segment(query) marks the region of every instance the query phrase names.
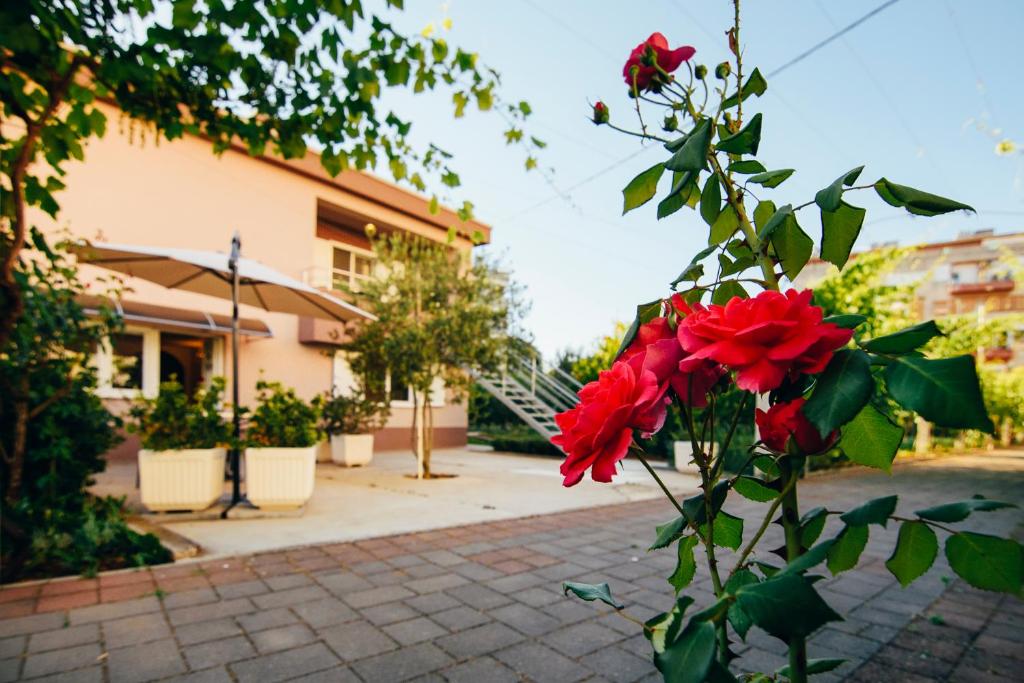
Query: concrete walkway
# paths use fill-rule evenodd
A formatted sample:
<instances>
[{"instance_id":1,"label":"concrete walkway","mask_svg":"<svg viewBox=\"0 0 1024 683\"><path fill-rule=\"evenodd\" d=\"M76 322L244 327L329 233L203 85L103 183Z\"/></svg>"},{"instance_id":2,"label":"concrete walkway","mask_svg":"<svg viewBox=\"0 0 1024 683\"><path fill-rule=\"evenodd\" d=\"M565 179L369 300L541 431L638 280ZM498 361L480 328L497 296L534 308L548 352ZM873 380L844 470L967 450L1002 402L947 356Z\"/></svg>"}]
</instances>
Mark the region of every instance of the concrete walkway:
<instances>
[{"instance_id":1,"label":"concrete walkway","mask_svg":"<svg viewBox=\"0 0 1024 683\"><path fill-rule=\"evenodd\" d=\"M0 680L142 682L407 681L656 681L648 644L635 625L607 609L561 596L561 580L607 581L632 615L644 619L671 605L671 590L665 579L676 563L671 552L646 553L655 525L673 516L668 503L652 500L344 543L324 544L296 549L0 590ZM895 531L874 528L860 568L820 582L825 599L849 618L816 632L810 644L811 657L847 657L848 663L817 681L1020 681L1024 663L1024 602L973 590L954 580L943 560L912 587L902 591L883 566L895 540ZM801 490L803 508L822 505L841 511L859 499L900 493L900 513L975 494L1024 503L1024 453L995 453L922 462L897 468L893 476L859 470L810 479ZM781 643L754 629L745 643L736 643L739 670L772 671L783 664ZM991 533L1008 533L1023 521L1020 509L973 515L966 527ZM747 519L748 536L760 505L730 498L726 509ZM693 586L705 590L710 578L701 570Z\"/></svg>"}]
</instances>

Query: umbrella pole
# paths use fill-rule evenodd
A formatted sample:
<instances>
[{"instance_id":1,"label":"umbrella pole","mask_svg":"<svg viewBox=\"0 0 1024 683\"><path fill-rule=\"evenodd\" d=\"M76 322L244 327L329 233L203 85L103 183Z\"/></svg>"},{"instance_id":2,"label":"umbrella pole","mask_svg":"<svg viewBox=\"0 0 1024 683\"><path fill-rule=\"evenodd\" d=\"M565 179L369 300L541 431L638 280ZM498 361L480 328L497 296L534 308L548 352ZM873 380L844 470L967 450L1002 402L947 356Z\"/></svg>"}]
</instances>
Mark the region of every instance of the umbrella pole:
<instances>
[{"instance_id":1,"label":"umbrella pole","mask_svg":"<svg viewBox=\"0 0 1024 683\"><path fill-rule=\"evenodd\" d=\"M233 417L233 432L234 442L230 450L230 454L232 481L232 496L229 504L220 517L226 518L230 510L241 501L240 484L240 450L241 433L239 399L239 298L240 280L238 266L238 261L240 254L240 237L237 231L233 234L229 267L232 278L232 395Z\"/></svg>"}]
</instances>

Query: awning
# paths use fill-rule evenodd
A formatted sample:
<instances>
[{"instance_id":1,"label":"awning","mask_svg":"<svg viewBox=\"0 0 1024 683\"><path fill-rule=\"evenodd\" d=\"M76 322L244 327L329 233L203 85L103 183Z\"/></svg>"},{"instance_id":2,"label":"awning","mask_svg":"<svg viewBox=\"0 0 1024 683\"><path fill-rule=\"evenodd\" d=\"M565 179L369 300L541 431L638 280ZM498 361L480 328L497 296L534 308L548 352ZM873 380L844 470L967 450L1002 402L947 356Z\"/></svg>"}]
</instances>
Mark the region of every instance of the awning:
<instances>
[{"instance_id":1,"label":"awning","mask_svg":"<svg viewBox=\"0 0 1024 683\"><path fill-rule=\"evenodd\" d=\"M95 316L99 314L102 307L113 308L126 323L131 323L173 331L189 332L210 335L225 335L231 333L231 316L211 313L189 309L176 308L141 302L124 300L116 301L102 296L77 296L78 303L83 306L87 315ZM265 322L255 319L239 318L239 333L251 337L273 337L272 332Z\"/></svg>"}]
</instances>

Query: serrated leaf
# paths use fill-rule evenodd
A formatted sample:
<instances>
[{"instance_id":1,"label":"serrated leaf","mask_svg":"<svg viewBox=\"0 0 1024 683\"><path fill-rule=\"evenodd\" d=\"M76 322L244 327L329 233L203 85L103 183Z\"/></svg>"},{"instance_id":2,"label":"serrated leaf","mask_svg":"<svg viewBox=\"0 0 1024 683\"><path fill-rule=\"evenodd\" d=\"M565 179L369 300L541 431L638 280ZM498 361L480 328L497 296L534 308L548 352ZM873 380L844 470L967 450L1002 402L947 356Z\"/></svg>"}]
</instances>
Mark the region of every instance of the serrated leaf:
<instances>
[{"instance_id":1,"label":"serrated leaf","mask_svg":"<svg viewBox=\"0 0 1024 683\"><path fill-rule=\"evenodd\" d=\"M691 583L696 571L696 562L694 554L694 550L699 540L694 534L680 539L678 543L678 557L676 567L672 575L668 578L668 582L673 586L677 594Z\"/></svg>"},{"instance_id":2,"label":"serrated leaf","mask_svg":"<svg viewBox=\"0 0 1024 683\"><path fill-rule=\"evenodd\" d=\"M827 558L827 566L830 572L835 575L853 568L857 563L868 541L869 533L867 526L851 526L847 525L835 539L829 550Z\"/></svg>"},{"instance_id":3,"label":"serrated leaf","mask_svg":"<svg viewBox=\"0 0 1024 683\"><path fill-rule=\"evenodd\" d=\"M917 516L928 520L945 523L954 523L962 521L975 511L990 511L1008 508L1017 508L1015 504L978 497L967 500L945 504L924 509L914 512Z\"/></svg>"},{"instance_id":4,"label":"serrated leaf","mask_svg":"<svg viewBox=\"0 0 1024 683\"><path fill-rule=\"evenodd\" d=\"M745 586L737 591L736 598L740 606L755 624L770 634L784 640L794 637L807 636L828 622L842 619L819 595L808 580L799 574L780 574L762 583Z\"/></svg>"},{"instance_id":5,"label":"serrated leaf","mask_svg":"<svg viewBox=\"0 0 1024 683\"><path fill-rule=\"evenodd\" d=\"M981 393L973 356L964 356L950 358L932 359L910 356L894 357L884 371L887 389L891 397L903 407L916 412L928 421L944 427L980 430L991 434L995 429L987 413Z\"/></svg>"},{"instance_id":6,"label":"serrated leaf","mask_svg":"<svg viewBox=\"0 0 1024 683\"><path fill-rule=\"evenodd\" d=\"M763 226L758 222L759 232L758 237L763 241L770 239L775 231L782 227L788 217L794 213L791 205L787 204L778 209L765 221L763 221ZM758 209L762 206L759 203ZM757 210L754 211L756 216Z\"/></svg>"},{"instance_id":7,"label":"serrated leaf","mask_svg":"<svg viewBox=\"0 0 1024 683\"><path fill-rule=\"evenodd\" d=\"M901 354L910 352L922 346L936 337L945 335L933 319L925 322L903 329L894 333L874 338L862 343L864 348L873 353L890 354Z\"/></svg>"},{"instance_id":8,"label":"serrated leaf","mask_svg":"<svg viewBox=\"0 0 1024 683\"><path fill-rule=\"evenodd\" d=\"M808 675L814 675L831 671L838 667L847 661L846 659L834 658L819 658L817 659L808 659L806 665L806 671ZM776 675L781 677L790 678L790 668L787 664L776 671Z\"/></svg>"},{"instance_id":9,"label":"serrated leaf","mask_svg":"<svg viewBox=\"0 0 1024 683\"><path fill-rule=\"evenodd\" d=\"M711 174L708 178L701 194L700 203L700 212L703 219L709 226L713 225L720 214L722 209L721 187L716 174Z\"/></svg>"},{"instance_id":10,"label":"serrated leaf","mask_svg":"<svg viewBox=\"0 0 1024 683\"><path fill-rule=\"evenodd\" d=\"M731 602L727 612L727 619L740 638L745 640L746 635L753 623L749 617L736 602ZM741 587L761 582L758 578L750 569L740 569L729 578L724 587L725 593L734 595Z\"/></svg>"},{"instance_id":11,"label":"serrated leaf","mask_svg":"<svg viewBox=\"0 0 1024 683\"><path fill-rule=\"evenodd\" d=\"M722 103L721 108L724 110L738 105L741 100L745 101L749 96L754 95L759 97L767 90L767 82L761 74L759 70L755 68L738 92L726 98Z\"/></svg>"},{"instance_id":12,"label":"serrated leaf","mask_svg":"<svg viewBox=\"0 0 1024 683\"><path fill-rule=\"evenodd\" d=\"M872 499L841 515L840 519L849 526L866 526L870 524L877 524L886 528L889 518L895 510L898 499L898 495L891 495Z\"/></svg>"},{"instance_id":13,"label":"serrated leaf","mask_svg":"<svg viewBox=\"0 0 1024 683\"><path fill-rule=\"evenodd\" d=\"M825 561L831 548L835 541L834 539L829 539L817 544L812 547L806 552L787 564L778 574L780 576L791 574L799 574L813 568L822 562Z\"/></svg>"},{"instance_id":14,"label":"serrated leaf","mask_svg":"<svg viewBox=\"0 0 1024 683\"><path fill-rule=\"evenodd\" d=\"M573 582L563 582L562 586L564 594L568 595L570 592L582 599L586 601L601 601L617 609L623 609L624 605L618 602L611 596L610 589L607 583L597 584L589 584Z\"/></svg>"},{"instance_id":15,"label":"serrated leaf","mask_svg":"<svg viewBox=\"0 0 1024 683\"><path fill-rule=\"evenodd\" d=\"M707 159L712 133L711 120L704 117L695 127L691 133L687 135L679 150L664 165L669 171L699 171L705 168L707 164Z\"/></svg>"},{"instance_id":16,"label":"serrated leaf","mask_svg":"<svg viewBox=\"0 0 1024 683\"><path fill-rule=\"evenodd\" d=\"M778 496L779 492L771 488L763 481L754 477L744 476L740 476L733 485L734 490L747 499L757 502L769 502L773 500Z\"/></svg>"},{"instance_id":17,"label":"serrated leaf","mask_svg":"<svg viewBox=\"0 0 1024 683\"><path fill-rule=\"evenodd\" d=\"M822 322L835 324L839 327L846 329L854 329L867 320L866 316L858 314L838 314L825 317Z\"/></svg>"},{"instance_id":18,"label":"serrated leaf","mask_svg":"<svg viewBox=\"0 0 1024 683\"><path fill-rule=\"evenodd\" d=\"M951 567L966 582L977 588L1014 594L1019 594L1021 590L1022 574L1024 574L1024 550L1018 542L989 535L970 532L961 532L947 537L945 548L945 553Z\"/></svg>"},{"instance_id":19,"label":"serrated leaf","mask_svg":"<svg viewBox=\"0 0 1024 683\"><path fill-rule=\"evenodd\" d=\"M794 173L796 169L781 169L759 173L748 178L747 182L758 184L768 188L773 188L778 186Z\"/></svg>"},{"instance_id":20,"label":"serrated leaf","mask_svg":"<svg viewBox=\"0 0 1024 683\"><path fill-rule=\"evenodd\" d=\"M655 655L655 665L662 674L666 683L703 683L713 660L716 648L715 628L711 622L691 620L675 641L666 647L664 651Z\"/></svg>"},{"instance_id":21,"label":"serrated leaf","mask_svg":"<svg viewBox=\"0 0 1024 683\"><path fill-rule=\"evenodd\" d=\"M773 217L777 210L774 202L767 200L758 202L753 213L753 217L754 223L757 228L759 233L763 233L765 227L769 220Z\"/></svg>"},{"instance_id":22,"label":"serrated leaf","mask_svg":"<svg viewBox=\"0 0 1024 683\"><path fill-rule=\"evenodd\" d=\"M759 162L752 159L735 161L728 166L728 171L740 174L751 174L762 173L766 171L766 168Z\"/></svg>"},{"instance_id":23,"label":"serrated leaf","mask_svg":"<svg viewBox=\"0 0 1024 683\"><path fill-rule=\"evenodd\" d=\"M787 277L792 281L797 277L812 255L814 243L812 239L801 229L794 214L790 212L784 216L783 224L771 233L771 242Z\"/></svg>"},{"instance_id":24,"label":"serrated leaf","mask_svg":"<svg viewBox=\"0 0 1024 683\"><path fill-rule=\"evenodd\" d=\"M736 231L739 227L739 218L734 208L730 205L726 205L718 215L710 228L709 235L709 245L719 245L729 239Z\"/></svg>"},{"instance_id":25,"label":"serrated leaf","mask_svg":"<svg viewBox=\"0 0 1024 683\"><path fill-rule=\"evenodd\" d=\"M853 247L861 231L866 213L865 209L853 206L841 201L835 212L821 211L822 236L821 245L821 259L830 262L842 269L848 260Z\"/></svg>"},{"instance_id":26,"label":"serrated leaf","mask_svg":"<svg viewBox=\"0 0 1024 683\"><path fill-rule=\"evenodd\" d=\"M670 283L673 288L682 281L687 280L697 281L703 274L703 268L699 263L717 250L718 245L710 245L694 256L690 263L675 280Z\"/></svg>"},{"instance_id":27,"label":"serrated leaf","mask_svg":"<svg viewBox=\"0 0 1024 683\"><path fill-rule=\"evenodd\" d=\"M835 353L828 365L816 381L814 391L803 407L802 412L824 438L854 418L868 402L874 391L874 381L870 367L870 360L864 352L857 349L841 349Z\"/></svg>"},{"instance_id":28,"label":"serrated leaf","mask_svg":"<svg viewBox=\"0 0 1024 683\"><path fill-rule=\"evenodd\" d=\"M859 166L842 175L825 188L816 193L815 198L815 202L823 212L836 212L839 208L841 204L843 191L843 186L852 186L863 170L864 166Z\"/></svg>"},{"instance_id":29,"label":"serrated leaf","mask_svg":"<svg viewBox=\"0 0 1024 683\"><path fill-rule=\"evenodd\" d=\"M889 471L904 437L904 429L869 403L849 422L843 428L838 446L853 463Z\"/></svg>"},{"instance_id":30,"label":"serrated leaf","mask_svg":"<svg viewBox=\"0 0 1024 683\"><path fill-rule=\"evenodd\" d=\"M667 547L678 538L685 531L686 525L686 519L681 516L656 527L656 538L654 542L647 550L651 551Z\"/></svg>"},{"instance_id":31,"label":"serrated leaf","mask_svg":"<svg viewBox=\"0 0 1024 683\"><path fill-rule=\"evenodd\" d=\"M674 606L669 612L659 614L645 622L644 634L650 640L655 653L660 653L664 651L665 647L675 641L676 637L683 628L683 618L687 609L695 601L691 597L684 595L678 597Z\"/></svg>"},{"instance_id":32,"label":"serrated leaf","mask_svg":"<svg viewBox=\"0 0 1024 683\"><path fill-rule=\"evenodd\" d=\"M712 295L712 304L724 305L734 297L745 299L750 297L742 285L734 280L726 280L718 285Z\"/></svg>"},{"instance_id":33,"label":"serrated leaf","mask_svg":"<svg viewBox=\"0 0 1024 683\"><path fill-rule=\"evenodd\" d=\"M801 518L800 523L801 545L804 547L811 547L820 536L828 517L828 512L826 508L822 507L817 507L806 512Z\"/></svg>"},{"instance_id":34,"label":"serrated leaf","mask_svg":"<svg viewBox=\"0 0 1024 683\"><path fill-rule=\"evenodd\" d=\"M622 191L624 200L623 209L623 215L646 203L653 198L657 191L658 182L665 171L664 163L659 163L637 175Z\"/></svg>"},{"instance_id":35,"label":"serrated leaf","mask_svg":"<svg viewBox=\"0 0 1024 683\"><path fill-rule=\"evenodd\" d=\"M938 542L935 532L924 522L908 521L901 524L896 545L891 556L886 562L886 566L893 575L897 578L901 585L905 587L922 575L931 567L936 558L938 550Z\"/></svg>"},{"instance_id":36,"label":"serrated leaf","mask_svg":"<svg viewBox=\"0 0 1024 683\"><path fill-rule=\"evenodd\" d=\"M976 212L971 206L946 198L894 183L882 177L875 184L875 190L884 201L893 206L905 208L910 214L925 216L934 216L960 210Z\"/></svg>"},{"instance_id":37,"label":"serrated leaf","mask_svg":"<svg viewBox=\"0 0 1024 683\"><path fill-rule=\"evenodd\" d=\"M744 127L734 135L719 140L716 146L717 151L740 155L745 154L752 154L756 155L761 137L762 115L759 113L754 115Z\"/></svg>"},{"instance_id":38,"label":"serrated leaf","mask_svg":"<svg viewBox=\"0 0 1024 683\"><path fill-rule=\"evenodd\" d=\"M736 550L741 546L742 539L744 520L725 512L719 511L715 517L713 523L714 541L716 545Z\"/></svg>"}]
</instances>

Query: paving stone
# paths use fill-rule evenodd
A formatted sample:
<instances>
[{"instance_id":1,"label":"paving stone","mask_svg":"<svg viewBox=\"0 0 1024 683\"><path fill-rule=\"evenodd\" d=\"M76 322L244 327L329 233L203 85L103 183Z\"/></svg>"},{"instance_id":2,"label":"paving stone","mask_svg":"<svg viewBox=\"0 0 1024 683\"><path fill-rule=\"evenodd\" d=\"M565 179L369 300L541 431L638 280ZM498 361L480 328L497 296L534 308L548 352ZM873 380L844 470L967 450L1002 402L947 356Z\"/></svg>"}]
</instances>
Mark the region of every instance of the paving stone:
<instances>
[{"instance_id":1,"label":"paving stone","mask_svg":"<svg viewBox=\"0 0 1024 683\"><path fill-rule=\"evenodd\" d=\"M373 588L373 584L358 575L348 572L332 572L332 573L315 576L315 580L322 586L330 592L336 595L341 596L347 593L351 593Z\"/></svg>"},{"instance_id":2,"label":"paving stone","mask_svg":"<svg viewBox=\"0 0 1024 683\"><path fill-rule=\"evenodd\" d=\"M321 637L340 658L347 662L393 650L397 648L396 643L382 631L364 622L352 622L335 626L320 631Z\"/></svg>"},{"instance_id":3,"label":"paving stone","mask_svg":"<svg viewBox=\"0 0 1024 683\"><path fill-rule=\"evenodd\" d=\"M458 600L444 593L437 592L419 596L405 600L405 604L425 614L431 614L463 605Z\"/></svg>"},{"instance_id":4,"label":"paving stone","mask_svg":"<svg viewBox=\"0 0 1024 683\"><path fill-rule=\"evenodd\" d=\"M344 595L342 599L352 607L358 609L366 607L376 606L388 602L412 597L416 594L400 586L389 586L387 587L379 587Z\"/></svg>"},{"instance_id":5,"label":"paving stone","mask_svg":"<svg viewBox=\"0 0 1024 683\"><path fill-rule=\"evenodd\" d=\"M413 618L419 614L416 610L401 602L392 602L387 604L366 608L361 610L362 616L375 625L380 626Z\"/></svg>"},{"instance_id":6,"label":"paving stone","mask_svg":"<svg viewBox=\"0 0 1024 683\"><path fill-rule=\"evenodd\" d=\"M595 622L586 622L573 626L565 627L546 636L545 643L564 654L573 657L577 657L591 652L624 639L621 634Z\"/></svg>"},{"instance_id":7,"label":"paving stone","mask_svg":"<svg viewBox=\"0 0 1024 683\"><path fill-rule=\"evenodd\" d=\"M308 586L313 584L313 580L304 574L297 573L276 576L265 579L266 584L272 591L282 591L288 589L304 586Z\"/></svg>"},{"instance_id":8,"label":"paving stone","mask_svg":"<svg viewBox=\"0 0 1024 683\"><path fill-rule=\"evenodd\" d=\"M221 666L220 667L207 669L202 671L191 673L169 679L164 683L232 683L232 678L225 667Z\"/></svg>"},{"instance_id":9,"label":"paving stone","mask_svg":"<svg viewBox=\"0 0 1024 683\"><path fill-rule=\"evenodd\" d=\"M325 670L298 677L300 678L289 679L289 683L362 683L361 679L347 667L335 666Z\"/></svg>"},{"instance_id":10,"label":"paving stone","mask_svg":"<svg viewBox=\"0 0 1024 683\"><path fill-rule=\"evenodd\" d=\"M432 643L421 643L396 652L384 654L359 661L351 666L365 681L405 681L437 670L454 662L452 658Z\"/></svg>"},{"instance_id":11,"label":"paving stone","mask_svg":"<svg viewBox=\"0 0 1024 683\"><path fill-rule=\"evenodd\" d=\"M0 659L5 659L20 656L24 649L28 638L22 635L0 639Z\"/></svg>"},{"instance_id":12,"label":"paving stone","mask_svg":"<svg viewBox=\"0 0 1024 683\"><path fill-rule=\"evenodd\" d=\"M294 605L291 609L299 618L315 629L357 619L360 615L337 598L330 597L325 599Z\"/></svg>"},{"instance_id":13,"label":"paving stone","mask_svg":"<svg viewBox=\"0 0 1024 683\"><path fill-rule=\"evenodd\" d=\"M156 680L185 672L186 668L179 652L176 642L171 638L109 651L107 661L110 683L140 683Z\"/></svg>"},{"instance_id":14,"label":"paving stone","mask_svg":"<svg viewBox=\"0 0 1024 683\"><path fill-rule=\"evenodd\" d=\"M288 649L312 642L318 638L309 627L304 624L297 623L287 626L283 626L257 632L250 636L258 651L262 654Z\"/></svg>"},{"instance_id":15,"label":"paving stone","mask_svg":"<svg viewBox=\"0 0 1024 683\"><path fill-rule=\"evenodd\" d=\"M113 649L144 642L165 638L171 635L171 630L162 612L138 615L102 622L105 646L109 649Z\"/></svg>"},{"instance_id":16,"label":"paving stone","mask_svg":"<svg viewBox=\"0 0 1024 683\"><path fill-rule=\"evenodd\" d=\"M34 634L30 637L28 647L29 654L90 643L99 643L99 628L97 624L86 624L81 626L69 627Z\"/></svg>"},{"instance_id":17,"label":"paving stone","mask_svg":"<svg viewBox=\"0 0 1024 683\"><path fill-rule=\"evenodd\" d=\"M455 632L460 631L486 623L491 620L486 616L477 610L463 606L432 614L431 618L442 625L449 630Z\"/></svg>"},{"instance_id":18,"label":"paving stone","mask_svg":"<svg viewBox=\"0 0 1024 683\"><path fill-rule=\"evenodd\" d=\"M18 680L22 663L21 659L18 658L0 659L0 680L4 683L12 682Z\"/></svg>"},{"instance_id":19,"label":"paving stone","mask_svg":"<svg viewBox=\"0 0 1024 683\"><path fill-rule=\"evenodd\" d=\"M216 586L214 589L222 599L228 599L252 596L265 593L269 590L263 581L257 580L236 583L232 583Z\"/></svg>"},{"instance_id":20,"label":"paving stone","mask_svg":"<svg viewBox=\"0 0 1024 683\"><path fill-rule=\"evenodd\" d=\"M548 632L560 626L561 622L530 606L519 603L514 603L490 611L489 615L493 618L514 628L522 633L531 636L538 636Z\"/></svg>"},{"instance_id":21,"label":"paving stone","mask_svg":"<svg viewBox=\"0 0 1024 683\"><path fill-rule=\"evenodd\" d=\"M205 642L185 647L183 652L190 669L199 670L248 658L254 656L256 653L251 643L242 635L229 638Z\"/></svg>"},{"instance_id":22,"label":"paving stone","mask_svg":"<svg viewBox=\"0 0 1024 683\"><path fill-rule=\"evenodd\" d=\"M173 627L185 624L218 619L229 616L233 616L252 612L255 608L248 598L229 599L213 603L182 608L168 611L168 618Z\"/></svg>"},{"instance_id":23,"label":"paving stone","mask_svg":"<svg viewBox=\"0 0 1024 683\"><path fill-rule=\"evenodd\" d=\"M218 600L220 596L213 588L205 587L186 591L169 593L163 600L165 609L170 609L208 603Z\"/></svg>"},{"instance_id":24,"label":"paving stone","mask_svg":"<svg viewBox=\"0 0 1024 683\"><path fill-rule=\"evenodd\" d=\"M507 596L494 590L478 584L470 584L445 591L450 595L471 607L482 610L487 610L510 603L511 599Z\"/></svg>"},{"instance_id":25,"label":"paving stone","mask_svg":"<svg viewBox=\"0 0 1024 683\"><path fill-rule=\"evenodd\" d=\"M450 567L465 562L465 558L457 554L447 550L437 550L423 553L422 557L426 560L442 567Z\"/></svg>"},{"instance_id":26,"label":"paving stone","mask_svg":"<svg viewBox=\"0 0 1024 683\"><path fill-rule=\"evenodd\" d=\"M480 683L485 681L489 683L516 683L520 680L518 676L505 666L491 657L479 657L440 672L450 683Z\"/></svg>"},{"instance_id":27,"label":"paving stone","mask_svg":"<svg viewBox=\"0 0 1024 683\"><path fill-rule=\"evenodd\" d=\"M590 676L591 672L581 665L543 645L531 642L518 645L496 653L495 657L518 673L526 676L537 683L569 683L582 680Z\"/></svg>"},{"instance_id":28,"label":"paving stone","mask_svg":"<svg viewBox=\"0 0 1024 683\"><path fill-rule=\"evenodd\" d=\"M284 607L263 611L259 611L237 617L238 624L246 631L250 633L266 629L294 623L297 619L293 612Z\"/></svg>"},{"instance_id":29,"label":"paving stone","mask_svg":"<svg viewBox=\"0 0 1024 683\"><path fill-rule=\"evenodd\" d=\"M98 665L92 667L54 674L32 679L32 683L101 683L103 680L103 667Z\"/></svg>"},{"instance_id":30,"label":"paving stone","mask_svg":"<svg viewBox=\"0 0 1024 683\"><path fill-rule=\"evenodd\" d=\"M305 586L301 587L277 591L251 597L252 602L260 609L270 609L285 606L285 607L311 601L325 599L329 596L326 590L319 586Z\"/></svg>"},{"instance_id":31,"label":"paving stone","mask_svg":"<svg viewBox=\"0 0 1024 683\"><path fill-rule=\"evenodd\" d=\"M48 631L63 627L65 623L65 614L54 612L0 620L0 637L29 634L42 631Z\"/></svg>"},{"instance_id":32,"label":"paving stone","mask_svg":"<svg viewBox=\"0 0 1024 683\"><path fill-rule=\"evenodd\" d=\"M24 668L22 674L24 678L30 678L82 668L96 663L102 651L98 643L90 643L37 654L30 654L25 661Z\"/></svg>"},{"instance_id":33,"label":"paving stone","mask_svg":"<svg viewBox=\"0 0 1024 683\"><path fill-rule=\"evenodd\" d=\"M160 601L154 596L150 596L131 600L90 606L71 610L68 615L68 620L71 625L111 620L129 616L160 611L161 607Z\"/></svg>"},{"instance_id":34,"label":"paving stone","mask_svg":"<svg viewBox=\"0 0 1024 683\"><path fill-rule=\"evenodd\" d=\"M459 659L478 656L492 652L523 640L523 636L509 627L499 623L489 623L458 633L437 639L435 642L445 650Z\"/></svg>"},{"instance_id":35,"label":"paving stone","mask_svg":"<svg viewBox=\"0 0 1024 683\"><path fill-rule=\"evenodd\" d=\"M338 665L338 659L323 643L315 643L303 647L263 656L229 665L239 683L274 683L295 678L311 673L331 669Z\"/></svg>"},{"instance_id":36,"label":"paving stone","mask_svg":"<svg viewBox=\"0 0 1024 683\"><path fill-rule=\"evenodd\" d=\"M404 646L432 640L447 635L448 631L426 617L418 617L405 621L385 626L381 629L399 643Z\"/></svg>"},{"instance_id":37,"label":"paving stone","mask_svg":"<svg viewBox=\"0 0 1024 683\"><path fill-rule=\"evenodd\" d=\"M414 579L403 584L409 589L422 594L445 590L452 589L469 584L470 580L457 574L449 573L445 573L423 578Z\"/></svg>"},{"instance_id":38,"label":"paving stone","mask_svg":"<svg viewBox=\"0 0 1024 683\"><path fill-rule=\"evenodd\" d=\"M650 658L644 659L636 656L621 648L612 646L602 648L581 659L581 663L595 673L607 680L617 683L631 683L656 672ZM814 683L818 683L817 677Z\"/></svg>"},{"instance_id":39,"label":"paving stone","mask_svg":"<svg viewBox=\"0 0 1024 683\"><path fill-rule=\"evenodd\" d=\"M233 618L227 617L222 619L186 624L175 629L175 634L182 645L189 645L217 640L243 634L242 630Z\"/></svg>"}]
</instances>

